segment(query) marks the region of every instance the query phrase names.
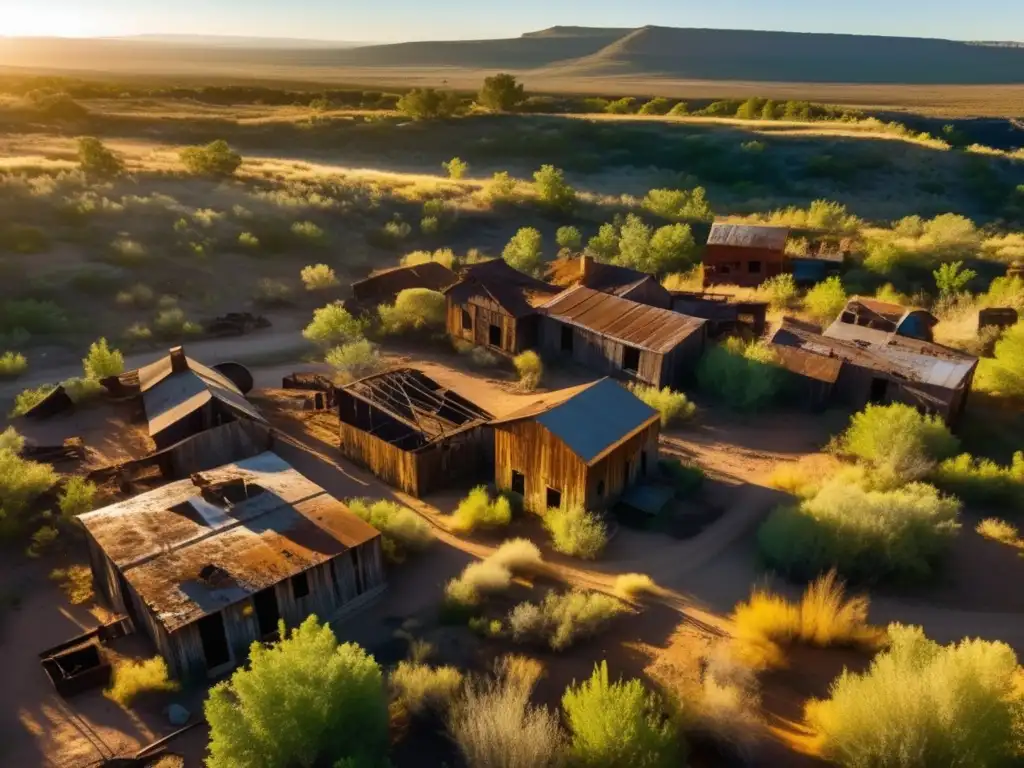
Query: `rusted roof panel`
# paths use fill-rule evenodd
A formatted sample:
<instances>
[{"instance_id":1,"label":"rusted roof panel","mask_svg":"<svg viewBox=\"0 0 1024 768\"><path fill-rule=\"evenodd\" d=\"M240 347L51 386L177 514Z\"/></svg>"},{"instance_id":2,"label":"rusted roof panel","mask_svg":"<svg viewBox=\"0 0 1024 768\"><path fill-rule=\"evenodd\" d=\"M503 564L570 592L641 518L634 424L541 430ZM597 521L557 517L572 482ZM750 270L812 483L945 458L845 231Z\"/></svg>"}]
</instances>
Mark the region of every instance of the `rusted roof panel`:
<instances>
[{"instance_id":1,"label":"rusted roof panel","mask_svg":"<svg viewBox=\"0 0 1024 768\"><path fill-rule=\"evenodd\" d=\"M716 222L712 226L707 245L715 245L776 250L784 250L789 236L789 229L785 227L780 227L722 222Z\"/></svg>"},{"instance_id":2,"label":"rusted roof panel","mask_svg":"<svg viewBox=\"0 0 1024 768\"><path fill-rule=\"evenodd\" d=\"M773 349L783 367L796 374L831 384L837 381L843 365L843 359L830 357L817 350L785 346L777 343Z\"/></svg>"},{"instance_id":3,"label":"rusted roof panel","mask_svg":"<svg viewBox=\"0 0 1024 768\"><path fill-rule=\"evenodd\" d=\"M83 525L169 632L321 563L379 536L378 532L318 486L306 479L275 454L268 453L200 474L204 481L213 484L242 480L264 491L227 507L209 502L190 478L79 517ZM221 576L212 582L202 579L199 572L212 565Z\"/></svg>"},{"instance_id":4,"label":"rusted roof panel","mask_svg":"<svg viewBox=\"0 0 1024 768\"><path fill-rule=\"evenodd\" d=\"M669 352L693 334L702 333L706 321L669 310L649 306L580 286L575 286L558 295L542 307L543 313L562 322L569 323L625 344L661 354Z\"/></svg>"}]
</instances>

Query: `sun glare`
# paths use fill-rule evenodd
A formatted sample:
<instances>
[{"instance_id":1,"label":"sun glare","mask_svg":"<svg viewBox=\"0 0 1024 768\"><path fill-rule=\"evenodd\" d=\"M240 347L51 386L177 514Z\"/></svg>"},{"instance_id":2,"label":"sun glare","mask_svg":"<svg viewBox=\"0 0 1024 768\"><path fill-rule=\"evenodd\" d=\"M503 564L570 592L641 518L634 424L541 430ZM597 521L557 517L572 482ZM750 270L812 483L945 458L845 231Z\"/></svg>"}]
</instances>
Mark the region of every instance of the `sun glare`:
<instances>
[{"instance_id":1,"label":"sun glare","mask_svg":"<svg viewBox=\"0 0 1024 768\"><path fill-rule=\"evenodd\" d=\"M48 8L46 4L15 1L13 8L4 8L0 22L0 36L29 37L55 36L64 37L80 37L101 34L99 21L97 17L90 18L79 4L64 4L58 9Z\"/></svg>"}]
</instances>

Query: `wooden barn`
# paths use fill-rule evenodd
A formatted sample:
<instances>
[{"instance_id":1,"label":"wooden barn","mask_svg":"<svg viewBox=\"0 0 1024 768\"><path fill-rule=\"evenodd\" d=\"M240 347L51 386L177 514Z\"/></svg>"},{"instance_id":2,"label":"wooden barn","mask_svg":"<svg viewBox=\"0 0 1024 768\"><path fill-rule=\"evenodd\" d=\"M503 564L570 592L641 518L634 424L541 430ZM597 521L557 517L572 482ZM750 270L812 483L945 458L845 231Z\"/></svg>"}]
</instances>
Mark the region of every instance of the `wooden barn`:
<instances>
[{"instance_id":1,"label":"wooden barn","mask_svg":"<svg viewBox=\"0 0 1024 768\"><path fill-rule=\"evenodd\" d=\"M931 342L858 326L856 338L832 335L834 326L823 334L816 328L787 318L770 340L783 366L801 378L809 387L807 401L819 406L836 403L859 410L869 403L885 404L899 402L910 404L927 413L939 415L950 425L955 424L964 410L978 363L978 358Z\"/></svg>"},{"instance_id":2,"label":"wooden barn","mask_svg":"<svg viewBox=\"0 0 1024 768\"><path fill-rule=\"evenodd\" d=\"M313 613L323 620L337 621L367 605L385 589L380 533L273 453L264 454L197 475L79 517L86 533L93 577L115 611L128 617L136 631L144 631L153 641L174 675L183 678L217 677L245 661L252 642L276 638L280 619L293 628Z\"/></svg>"},{"instance_id":3,"label":"wooden barn","mask_svg":"<svg viewBox=\"0 0 1024 768\"><path fill-rule=\"evenodd\" d=\"M933 329L939 322L937 318L926 310L918 308L908 308L898 304L886 302L875 299L856 296L850 299L844 309L826 333L839 338L857 339L861 332L860 327L933 342Z\"/></svg>"},{"instance_id":4,"label":"wooden barn","mask_svg":"<svg viewBox=\"0 0 1024 768\"><path fill-rule=\"evenodd\" d=\"M654 276L625 267L597 262L592 256L582 255L577 257L566 257L557 259L548 265L545 274L546 280L553 285L564 288L578 285L631 300L641 304L667 309L672 309L672 295Z\"/></svg>"},{"instance_id":5,"label":"wooden barn","mask_svg":"<svg viewBox=\"0 0 1024 768\"><path fill-rule=\"evenodd\" d=\"M789 235L789 228L721 222L712 225L704 256L704 286L729 284L747 287L757 287L766 280L787 271L787 258L785 250Z\"/></svg>"},{"instance_id":6,"label":"wooden barn","mask_svg":"<svg viewBox=\"0 0 1024 768\"><path fill-rule=\"evenodd\" d=\"M649 306L577 285L563 292L543 306L539 349L550 358L569 358L597 372L634 380L659 387L675 386L688 379L704 349L707 321L664 309Z\"/></svg>"},{"instance_id":7,"label":"wooden barn","mask_svg":"<svg viewBox=\"0 0 1024 768\"><path fill-rule=\"evenodd\" d=\"M580 505L589 510L604 509L614 504L630 486L657 473L660 415L614 380L606 378L590 384L551 393L520 410L493 422L495 446L496 487L522 495L526 509L542 515L549 508Z\"/></svg>"},{"instance_id":8,"label":"wooden barn","mask_svg":"<svg viewBox=\"0 0 1024 768\"><path fill-rule=\"evenodd\" d=\"M447 302L447 332L452 338L469 342L507 356L513 356L536 346L539 321L536 307L558 293L559 289L515 270L503 260L497 259L472 265L464 269L458 282L445 291Z\"/></svg>"},{"instance_id":9,"label":"wooden barn","mask_svg":"<svg viewBox=\"0 0 1024 768\"><path fill-rule=\"evenodd\" d=\"M457 276L452 270L440 263L432 261L412 266L402 266L375 271L365 279L352 283L351 288L355 300L359 305L371 307L384 303L392 303L401 291L416 288L423 288L440 292L457 282Z\"/></svg>"},{"instance_id":10,"label":"wooden barn","mask_svg":"<svg viewBox=\"0 0 1024 768\"><path fill-rule=\"evenodd\" d=\"M417 497L462 481L475 481L486 474L490 466L492 443L487 422L494 417L470 401L418 371L411 369L398 369L363 379L337 390L337 404L340 421L340 445L342 454L391 485Z\"/></svg>"}]
</instances>

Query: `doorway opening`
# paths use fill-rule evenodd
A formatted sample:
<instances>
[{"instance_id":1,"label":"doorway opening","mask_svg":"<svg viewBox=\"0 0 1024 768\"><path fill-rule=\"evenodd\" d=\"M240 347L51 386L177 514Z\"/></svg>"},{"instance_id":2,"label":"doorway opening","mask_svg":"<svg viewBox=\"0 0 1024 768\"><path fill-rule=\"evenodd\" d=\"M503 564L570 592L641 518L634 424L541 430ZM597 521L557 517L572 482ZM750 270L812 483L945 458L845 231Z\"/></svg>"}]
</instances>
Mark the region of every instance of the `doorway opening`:
<instances>
[{"instance_id":1,"label":"doorway opening","mask_svg":"<svg viewBox=\"0 0 1024 768\"><path fill-rule=\"evenodd\" d=\"M197 622L207 670L210 671L228 664L231 659L227 641L225 626L222 614L218 612L204 617Z\"/></svg>"},{"instance_id":2,"label":"doorway opening","mask_svg":"<svg viewBox=\"0 0 1024 768\"><path fill-rule=\"evenodd\" d=\"M264 638L277 632L280 615L274 587L270 587L259 592L253 597L254 609L256 614L260 636Z\"/></svg>"}]
</instances>

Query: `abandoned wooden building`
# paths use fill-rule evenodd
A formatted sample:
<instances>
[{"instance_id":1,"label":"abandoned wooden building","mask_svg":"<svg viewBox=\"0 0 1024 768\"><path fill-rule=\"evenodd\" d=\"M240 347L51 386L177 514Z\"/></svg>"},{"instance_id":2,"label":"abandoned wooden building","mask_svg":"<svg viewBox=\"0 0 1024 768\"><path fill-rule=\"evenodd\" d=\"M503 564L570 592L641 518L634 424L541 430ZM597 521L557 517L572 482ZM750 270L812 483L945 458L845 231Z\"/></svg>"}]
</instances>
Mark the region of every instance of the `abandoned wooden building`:
<instances>
[{"instance_id":1,"label":"abandoned wooden building","mask_svg":"<svg viewBox=\"0 0 1024 768\"><path fill-rule=\"evenodd\" d=\"M396 267L375 271L366 278L351 284L354 299L358 304L373 307L382 303L392 303L400 292L407 289L422 288L440 292L457 282L457 276L453 271L441 263L432 261L421 264Z\"/></svg>"},{"instance_id":2,"label":"abandoned wooden building","mask_svg":"<svg viewBox=\"0 0 1024 768\"><path fill-rule=\"evenodd\" d=\"M712 226L704 256L704 286L729 284L747 287L757 287L766 280L787 271L786 245L789 237L789 228L782 227L716 222Z\"/></svg>"},{"instance_id":3,"label":"abandoned wooden building","mask_svg":"<svg viewBox=\"0 0 1024 768\"><path fill-rule=\"evenodd\" d=\"M849 300L844 309L825 333L830 336L855 340L863 335L860 329L869 329L927 341L933 341L933 330L939 321L935 316L926 310L918 308L912 308L871 298L855 296ZM868 342L874 340L873 334L866 334Z\"/></svg>"},{"instance_id":4,"label":"abandoned wooden building","mask_svg":"<svg viewBox=\"0 0 1024 768\"><path fill-rule=\"evenodd\" d=\"M179 481L79 517L85 530L94 581L116 611L129 617L135 630L147 633L176 677L216 677L246 660L251 643L276 637L279 619L292 628L313 613L323 620L336 621L365 606L385 589L380 533L277 456L268 452Z\"/></svg>"},{"instance_id":5,"label":"abandoned wooden building","mask_svg":"<svg viewBox=\"0 0 1024 768\"><path fill-rule=\"evenodd\" d=\"M560 289L517 271L500 258L466 267L461 274L459 282L445 290L447 305L447 332L453 339L466 341L505 355L516 355L537 345L539 319L536 307L558 293Z\"/></svg>"},{"instance_id":6,"label":"abandoned wooden building","mask_svg":"<svg viewBox=\"0 0 1024 768\"><path fill-rule=\"evenodd\" d=\"M391 485L417 497L464 480L474 481L485 475L490 466L493 445L487 423L493 416L475 404L420 372L412 369L399 369L365 378L337 390L336 396L340 423L340 445L342 454Z\"/></svg>"},{"instance_id":7,"label":"abandoned wooden building","mask_svg":"<svg viewBox=\"0 0 1024 768\"><path fill-rule=\"evenodd\" d=\"M494 421L495 480L497 487L522 495L526 509L542 514L550 508L581 505L589 510L604 509L614 504L628 487L657 473L660 415L614 380L606 378L592 383L551 393L510 415Z\"/></svg>"},{"instance_id":8,"label":"abandoned wooden building","mask_svg":"<svg viewBox=\"0 0 1024 768\"><path fill-rule=\"evenodd\" d=\"M657 387L674 386L688 379L704 349L707 321L668 310L649 306L577 285L560 294L543 306L539 349L550 358L569 358L597 372L629 379Z\"/></svg>"},{"instance_id":9,"label":"abandoned wooden building","mask_svg":"<svg viewBox=\"0 0 1024 768\"><path fill-rule=\"evenodd\" d=\"M546 280L553 285L563 288L579 285L598 291L629 299L635 302L665 309L672 309L672 294L652 275L621 266L597 262L592 256L583 255L575 257L562 257L548 264L545 274Z\"/></svg>"},{"instance_id":10,"label":"abandoned wooden building","mask_svg":"<svg viewBox=\"0 0 1024 768\"><path fill-rule=\"evenodd\" d=\"M707 320L707 333L709 338L717 338L724 335L746 332L758 338L765 332L768 307L768 302L737 300L729 295L706 292L693 292L673 291L671 309L676 312Z\"/></svg>"},{"instance_id":11,"label":"abandoned wooden building","mask_svg":"<svg viewBox=\"0 0 1024 768\"><path fill-rule=\"evenodd\" d=\"M940 415L948 424L955 424L964 410L978 363L978 358L931 342L862 327L861 334L872 338L849 339L822 333L815 327L786 318L770 341L782 365L800 378L808 386L806 401L818 406L837 403L859 410L869 403L885 404L899 402L910 404L927 413Z\"/></svg>"}]
</instances>

